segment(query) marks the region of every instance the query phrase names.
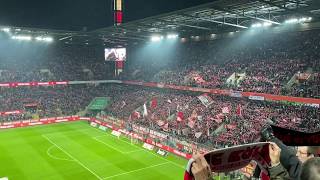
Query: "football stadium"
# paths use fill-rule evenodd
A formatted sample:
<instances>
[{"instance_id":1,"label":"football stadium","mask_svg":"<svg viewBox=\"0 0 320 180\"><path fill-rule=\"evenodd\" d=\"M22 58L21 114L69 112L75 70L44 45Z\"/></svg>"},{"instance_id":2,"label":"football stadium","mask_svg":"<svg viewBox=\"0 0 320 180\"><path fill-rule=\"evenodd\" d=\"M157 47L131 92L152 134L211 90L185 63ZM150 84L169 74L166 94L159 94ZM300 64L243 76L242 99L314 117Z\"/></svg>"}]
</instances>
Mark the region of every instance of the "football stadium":
<instances>
[{"instance_id":1,"label":"football stadium","mask_svg":"<svg viewBox=\"0 0 320 180\"><path fill-rule=\"evenodd\" d=\"M252 179L273 180L320 180L320 0L314 0L157 0L144 1L108 0L71 2L59 0L42 3L32 0L24 2L12 1L3 2L0 8L0 180L154 180L158 179L173 180L248 180Z\"/></svg>"}]
</instances>

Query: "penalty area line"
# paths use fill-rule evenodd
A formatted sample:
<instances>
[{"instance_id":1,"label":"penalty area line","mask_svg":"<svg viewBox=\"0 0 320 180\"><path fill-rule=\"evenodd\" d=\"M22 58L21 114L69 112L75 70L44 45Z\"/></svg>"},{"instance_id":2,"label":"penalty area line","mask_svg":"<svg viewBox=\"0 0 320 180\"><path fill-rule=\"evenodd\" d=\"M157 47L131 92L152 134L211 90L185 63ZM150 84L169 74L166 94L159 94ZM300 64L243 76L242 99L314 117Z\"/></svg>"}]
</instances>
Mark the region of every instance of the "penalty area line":
<instances>
[{"instance_id":1,"label":"penalty area line","mask_svg":"<svg viewBox=\"0 0 320 180\"><path fill-rule=\"evenodd\" d=\"M98 137L93 137L93 139L101 143L110 148L123 154L128 154L136 152L142 151L142 149L140 149L129 151L125 151L127 152L122 151L115 147L99 139L99 137L101 137L103 136L96 136ZM104 137L105 137L104 135L103 138Z\"/></svg>"},{"instance_id":2,"label":"penalty area line","mask_svg":"<svg viewBox=\"0 0 320 180\"><path fill-rule=\"evenodd\" d=\"M121 139L117 139L123 142L131 145L141 149L143 151L147 152L156 157L160 159L162 159L166 161L167 162L169 162L178 167L182 169L185 169L185 167L175 162L169 160L165 158L155 154L156 153L151 152L147 150L142 147L136 145L130 144L131 143L125 141ZM95 136L98 137L102 137L104 135L104 136L106 135L110 137L115 138L115 137L107 133L105 133L100 130L96 128L92 128L94 129L98 132L102 133L103 135L101 136Z\"/></svg>"},{"instance_id":3,"label":"penalty area line","mask_svg":"<svg viewBox=\"0 0 320 180\"><path fill-rule=\"evenodd\" d=\"M63 158L57 157L53 155L50 153L52 149L56 147L57 146L53 145L51 147L47 149L47 155L53 159L58 160L69 161L74 162L74 160Z\"/></svg>"},{"instance_id":4,"label":"penalty area line","mask_svg":"<svg viewBox=\"0 0 320 180\"><path fill-rule=\"evenodd\" d=\"M112 178L128 174L140 171L147 169L153 168L159 166L166 165L164 164L168 164L171 162L164 162L166 163L162 163L154 165L153 165L146 167L130 171L129 171L122 173L111 176L110 176L103 178L103 180Z\"/></svg>"},{"instance_id":5,"label":"penalty area line","mask_svg":"<svg viewBox=\"0 0 320 180\"><path fill-rule=\"evenodd\" d=\"M43 137L49 142L54 145L68 156L81 166L85 169L91 173L100 180L103 180L103 178L102 178L95 173L95 172L91 170L77 159L74 157L61 147L59 146L51 140L51 139L44 135L41 136Z\"/></svg>"}]
</instances>

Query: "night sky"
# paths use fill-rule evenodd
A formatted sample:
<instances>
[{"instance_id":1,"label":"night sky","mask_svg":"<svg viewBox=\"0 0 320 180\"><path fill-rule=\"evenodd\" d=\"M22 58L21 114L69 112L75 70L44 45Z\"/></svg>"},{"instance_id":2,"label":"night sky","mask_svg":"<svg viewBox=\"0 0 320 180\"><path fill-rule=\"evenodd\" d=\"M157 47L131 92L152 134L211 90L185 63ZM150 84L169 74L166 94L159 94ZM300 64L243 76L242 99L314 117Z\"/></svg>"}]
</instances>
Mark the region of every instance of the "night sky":
<instances>
[{"instance_id":1,"label":"night sky","mask_svg":"<svg viewBox=\"0 0 320 180\"><path fill-rule=\"evenodd\" d=\"M69 30L80 30L84 27L86 27L90 30L110 26L113 24L111 0L1 0L0 5L0 25L5 26L15 26L39 28ZM126 22L177 10L190 7L197 5L214 1L215 0L124 0L125 4L125 17L124 21Z\"/></svg>"}]
</instances>

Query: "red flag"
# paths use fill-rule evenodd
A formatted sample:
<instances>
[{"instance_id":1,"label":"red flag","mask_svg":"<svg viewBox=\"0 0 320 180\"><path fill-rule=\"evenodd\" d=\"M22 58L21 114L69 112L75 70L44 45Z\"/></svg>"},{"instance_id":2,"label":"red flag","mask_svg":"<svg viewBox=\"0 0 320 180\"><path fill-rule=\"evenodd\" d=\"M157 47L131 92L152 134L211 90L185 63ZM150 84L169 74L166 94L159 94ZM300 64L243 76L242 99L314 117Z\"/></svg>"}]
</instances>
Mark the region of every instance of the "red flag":
<instances>
[{"instance_id":1,"label":"red flag","mask_svg":"<svg viewBox=\"0 0 320 180\"><path fill-rule=\"evenodd\" d=\"M135 119L139 119L141 117L140 112L134 111L132 114L132 118Z\"/></svg>"},{"instance_id":2,"label":"red flag","mask_svg":"<svg viewBox=\"0 0 320 180\"><path fill-rule=\"evenodd\" d=\"M184 113L182 112L178 112L177 115L177 120L178 122L182 122L184 119Z\"/></svg>"},{"instance_id":3,"label":"red flag","mask_svg":"<svg viewBox=\"0 0 320 180\"><path fill-rule=\"evenodd\" d=\"M236 112L238 116L242 116L242 108L240 104L239 105L238 103Z\"/></svg>"},{"instance_id":4,"label":"red flag","mask_svg":"<svg viewBox=\"0 0 320 180\"><path fill-rule=\"evenodd\" d=\"M156 107L157 109L157 98L153 98L151 101L151 108L155 109Z\"/></svg>"}]
</instances>

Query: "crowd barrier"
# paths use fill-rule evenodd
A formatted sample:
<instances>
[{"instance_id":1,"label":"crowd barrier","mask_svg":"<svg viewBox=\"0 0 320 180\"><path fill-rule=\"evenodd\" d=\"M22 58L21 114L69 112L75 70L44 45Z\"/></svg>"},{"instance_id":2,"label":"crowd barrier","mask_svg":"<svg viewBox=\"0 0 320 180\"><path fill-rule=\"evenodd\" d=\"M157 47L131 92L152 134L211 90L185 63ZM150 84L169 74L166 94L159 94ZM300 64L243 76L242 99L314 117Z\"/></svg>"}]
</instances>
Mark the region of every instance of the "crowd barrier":
<instances>
[{"instance_id":1,"label":"crowd barrier","mask_svg":"<svg viewBox=\"0 0 320 180\"><path fill-rule=\"evenodd\" d=\"M264 93L246 92L228 90L218 89L211 89L194 87L182 86L173 85L158 83L151 82L131 81L107 80L99 80L97 81L62 81L40 82L16 82L0 83L0 87L9 87L13 88L21 86L50 86L61 85L84 84L92 84L115 83L120 84L135 85L149 87L162 88L178 90L198 92L215 94L220 95L224 95L234 97L246 97L252 100L260 100L265 101L263 100L276 101L282 101L298 103L319 108L320 106L320 99L312 98L295 97L289 96L276 95Z\"/></svg>"}]
</instances>

